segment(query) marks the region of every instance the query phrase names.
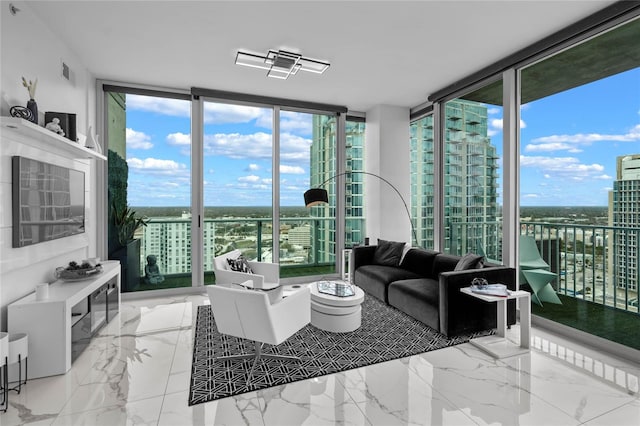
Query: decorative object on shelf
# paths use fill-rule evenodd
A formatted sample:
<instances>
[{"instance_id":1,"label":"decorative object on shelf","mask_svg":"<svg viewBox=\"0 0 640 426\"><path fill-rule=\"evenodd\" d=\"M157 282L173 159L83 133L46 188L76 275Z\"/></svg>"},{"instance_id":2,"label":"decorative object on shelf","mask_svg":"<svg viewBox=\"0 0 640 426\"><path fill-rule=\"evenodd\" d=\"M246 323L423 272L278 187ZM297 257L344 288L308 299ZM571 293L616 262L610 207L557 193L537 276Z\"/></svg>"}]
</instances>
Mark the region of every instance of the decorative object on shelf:
<instances>
[{"instance_id":1,"label":"decorative object on shelf","mask_svg":"<svg viewBox=\"0 0 640 426\"><path fill-rule=\"evenodd\" d=\"M22 76L22 83L25 88L27 88L28 92L30 98L27 103L27 107L31 112L33 116L30 121L31 121L37 124L38 122L38 111L37 104L35 100L35 92L37 85L37 77L34 83L30 79L27 83L27 80Z\"/></svg>"},{"instance_id":2,"label":"decorative object on shelf","mask_svg":"<svg viewBox=\"0 0 640 426\"><path fill-rule=\"evenodd\" d=\"M30 109L20 106L12 106L10 109L10 114L12 117L16 117L24 119L33 122L33 114Z\"/></svg>"},{"instance_id":3,"label":"decorative object on shelf","mask_svg":"<svg viewBox=\"0 0 640 426\"><path fill-rule=\"evenodd\" d=\"M92 149L99 153L103 153L98 140L100 138L99 137L96 133L95 137L94 135L92 127L93 126L89 126L85 143L85 147Z\"/></svg>"},{"instance_id":4,"label":"decorative object on shelf","mask_svg":"<svg viewBox=\"0 0 640 426\"><path fill-rule=\"evenodd\" d=\"M65 135L65 137L74 142L78 142L77 141L76 114L70 113L59 112L55 112L47 111L45 114L45 123L52 122L54 118L59 118L59 124L63 131Z\"/></svg>"},{"instance_id":5,"label":"decorative object on shelf","mask_svg":"<svg viewBox=\"0 0 640 426\"><path fill-rule=\"evenodd\" d=\"M46 129L58 134L62 136L66 136L64 131L60 125L60 119L56 117L54 117L51 122L47 123L45 126Z\"/></svg>"},{"instance_id":6,"label":"decorative object on shelf","mask_svg":"<svg viewBox=\"0 0 640 426\"><path fill-rule=\"evenodd\" d=\"M310 207L329 202L327 189L321 188L328 182L341 176L356 174L362 174L375 177L387 184L393 189L400 199L403 204L409 220L411 227L413 238L417 247L420 246L410 212L406 202L396 187L393 185L386 179L376 174L363 171L346 171L348 172L339 173L327 179L315 188L308 189L304 194L305 207ZM367 240L365 240L365 245L368 245Z\"/></svg>"},{"instance_id":7,"label":"decorative object on shelf","mask_svg":"<svg viewBox=\"0 0 640 426\"><path fill-rule=\"evenodd\" d=\"M85 261L80 264L72 260L67 267L58 267L55 271L55 277L64 281L76 281L91 278L95 274L102 272L103 268L100 264L95 264Z\"/></svg>"}]
</instances>

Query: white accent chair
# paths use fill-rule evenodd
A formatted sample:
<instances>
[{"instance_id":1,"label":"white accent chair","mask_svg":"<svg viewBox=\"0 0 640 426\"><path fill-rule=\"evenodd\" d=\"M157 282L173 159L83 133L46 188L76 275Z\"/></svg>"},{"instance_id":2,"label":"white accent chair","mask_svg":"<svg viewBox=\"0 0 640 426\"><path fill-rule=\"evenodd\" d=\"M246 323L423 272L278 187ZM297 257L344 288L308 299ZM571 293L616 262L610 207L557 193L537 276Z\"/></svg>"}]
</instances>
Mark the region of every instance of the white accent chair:
<instances>
[{"instance_id":1,"label":"white accent chair","mask_svg":"<svg viewBox=\"0 0 640 426\"><path fill-rule=\"evenodd\" d=\"M237 249L221 255L214 258L213 267L217 284L236 284L251 281L251 286L256 289L273 289L279 286L279 264L263 262L247 261L253 272L252 274L242 272L232 271L228 263L227 259L237 259L242 253Z\"/></svg>"},{"instance_id":2,"label":"white accent chair","mask_svg":"<svg viewBox=\"0 0 640 426\"><path fill-rule=\"evenodd\" d=\"M299 360L299 357L263 353L263 344L277 345L283 342L310 323L310 291L307 285L285 298L281 297L274 301L270 300L268 292L240 287L216 284L206 286L207 291L210 299L212 311L218 331L224 334L254 341L255 350L254 354L244 354L216 357L215 360L225 361L229 360L254 359L253 364L247 378L247 387L260 358L269 358L285 360Z\"/></svg>"}]
</instances>

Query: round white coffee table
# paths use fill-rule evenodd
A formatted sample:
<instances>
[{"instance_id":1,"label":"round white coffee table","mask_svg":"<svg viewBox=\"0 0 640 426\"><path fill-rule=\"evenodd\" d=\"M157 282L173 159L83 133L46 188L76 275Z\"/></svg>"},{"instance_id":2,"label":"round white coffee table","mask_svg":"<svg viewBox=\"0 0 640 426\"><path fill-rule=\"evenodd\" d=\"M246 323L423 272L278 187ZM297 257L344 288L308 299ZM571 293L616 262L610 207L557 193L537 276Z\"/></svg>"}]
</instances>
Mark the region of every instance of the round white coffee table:
<instances>
[{"instance_id":1,"label":"round white coffee table","mask_svg":"<svg viewBox=\"0 0 640 426\"><path fill-rule=\"evenodd\" d=\"M360 327L361 323L361 305L364 299L364 291L357 286L353 286L356 295L344 297L335 296L319 292L317 282L310 283L311 303L311 324L320 329L332 332L340 333L353 331Z\"/></svg>"}]
</instances>

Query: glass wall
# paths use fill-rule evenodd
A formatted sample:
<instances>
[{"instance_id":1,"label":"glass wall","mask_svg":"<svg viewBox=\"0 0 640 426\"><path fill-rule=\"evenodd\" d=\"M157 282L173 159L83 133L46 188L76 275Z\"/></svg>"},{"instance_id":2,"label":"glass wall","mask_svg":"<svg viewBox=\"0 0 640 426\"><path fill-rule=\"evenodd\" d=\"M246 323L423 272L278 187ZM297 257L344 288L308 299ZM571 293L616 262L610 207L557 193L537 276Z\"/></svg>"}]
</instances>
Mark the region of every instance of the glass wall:
<instances>
[{"instance_id":1,"label":"glass wall","mask_svg":"<svg viewBox=\"0 0 640 426\"><path fill-rule=\"evenodd\" d=\"M238 249L247 259L269 262L273 260L272 184L273 180L273 108L268 108L209 101L204 101L203 106L203 201L204 211L203 232L205 277L213 270L213 257Z\"/></svg>"},{"instance_id":2,"label":"glass wall","mask_svg":"<svg viewBox=\"0 0 640 426\"><path fill-rule=\"evenodd\" d=\"M521 69L522 117L520 155L520 232L535 239L539 253L555 276L549 283L557 292L561 303L545 302L533 305L533 313L601 337L639 348L640 344L631 329L638 329L638 261L637 244L640 233L640 176L638 172L640 160L640 54L640 20L636 19Z\"/></svg>"},{"instance_id":3,"label":"glass wall","mask_svg":"<svg viewBox=\"0 0 640 426\"><path fill-rule=\"evenodd\" d=\"M444 103L443 114L444 159L443 165L444 221L444 252L459 255L471 252L484 254L491 261L500 262L502 243L502 211L501 207L502 197L500 182L500 168L502 153L502 81L497 81L465 95Z\"/></svg>"},{"instance_id":4,"label":"glass wall","mask_svg":"<svg viewBox=\"0 0 640 426\"><path fill-rule=\"evenodd\" d=\"M190 224L191 184L190 101L163 97L109 92L105 94L108 121L108 197L109 209L108 250L109 258L120 260L123 269L122 292L173 287L191 286L191 243ZM131 222L142 216L146 225L137 227Z\"/></svg>"},{"instance_id":5,"label":"glass wall","mask_svg":"<svg viewBox=\"0 0 640 426\"><path fill-rule=\"evenodd\" d=\"M356 245L364 244L365 234L364 199L364 175L359 173L364 171L364 161L365 149L364 145L365 127L365 119L347 118L345 127L345 231L345 248L350 248Z\"/></svg>"},{"instance_id":6,"label":"glass wall","mask_svg":"<svg viewBox=\"0 0 640 426\"><path fill-rule=\"evenodd\" d=\"M434 138L433 115L428 115L410 123L410 144L411 158L410 162L411 174L411 215L416 232L419 246L426 248L435 248L434 233Z\"/></svg>"}]
</instances>

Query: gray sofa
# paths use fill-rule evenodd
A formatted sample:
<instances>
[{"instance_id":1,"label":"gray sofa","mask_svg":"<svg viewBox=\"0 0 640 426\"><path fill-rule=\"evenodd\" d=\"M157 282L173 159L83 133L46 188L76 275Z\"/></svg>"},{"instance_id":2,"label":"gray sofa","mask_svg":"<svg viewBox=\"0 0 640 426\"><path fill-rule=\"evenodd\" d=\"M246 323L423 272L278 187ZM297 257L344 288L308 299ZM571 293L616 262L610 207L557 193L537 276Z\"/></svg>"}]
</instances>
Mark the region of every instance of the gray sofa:
<instances>
[{"instance_id":1,"label":"gray sofa","mask_svg":"<svg viewBox=\"0 0 640 426\"><path fill-rule=\"evenodd\" d=\"M502 283L512 290L516 290L515 269L503 266L483 263L467 265L475 269L455 270L462 257L412 247L404 256L401 261L394 266L387 259L380 264L375 261L380 260L376 253L377 246L357 246L352 250L351 273L353 283L369 294L398 309L447 336L451 336L495 328L496 324L496 304L484 302L460 292L460 288L469 286L474 278L485 278L490 283ZM508 300L507 325L516 323L516 309L515 300Z\"/></svg>"}]
</instances>

